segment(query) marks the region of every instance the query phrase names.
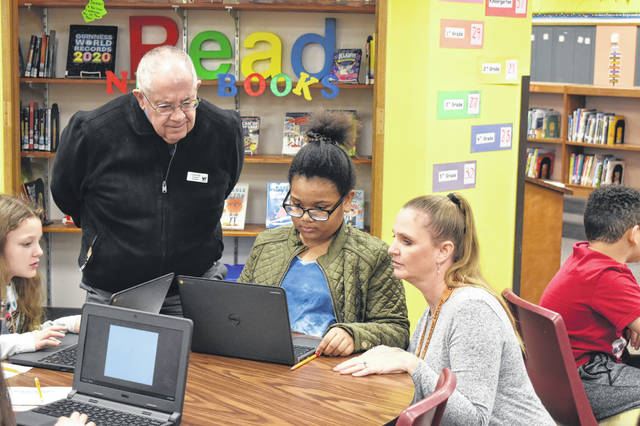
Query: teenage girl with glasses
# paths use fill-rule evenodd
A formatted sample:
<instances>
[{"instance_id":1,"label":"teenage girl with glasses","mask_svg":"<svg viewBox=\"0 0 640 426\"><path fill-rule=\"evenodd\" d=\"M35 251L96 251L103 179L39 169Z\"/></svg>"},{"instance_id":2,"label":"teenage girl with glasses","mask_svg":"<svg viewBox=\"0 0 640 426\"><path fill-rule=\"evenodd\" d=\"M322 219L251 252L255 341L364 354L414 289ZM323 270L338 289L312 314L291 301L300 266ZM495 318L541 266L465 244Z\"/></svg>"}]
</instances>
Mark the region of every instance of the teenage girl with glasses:
<instances>
[{"instance_id":1,"label":"teenage girl with glasses","mask_svg":"<svg viewBox=\"0 0 640 426\"><path fill-rule=\"evenodd\" d=\"M266 230L257 237L239 281L243 282L282 286L286 290L292 331L323 337L316 353L332 356L344 356L363 351L381 344L403 348L408 345L409 329L404 291L401 281L393 277L393 267L384 242L345 223L343 214L350 211L354 193L355 177L354 166L343 148L352 137L353 126L349 117L336 113L322 112L315 115L309 120L307 134L308 142L293 159L288 175L290 191L282 206L291 217L293 225Z\"/></svg>"}]
</instances>

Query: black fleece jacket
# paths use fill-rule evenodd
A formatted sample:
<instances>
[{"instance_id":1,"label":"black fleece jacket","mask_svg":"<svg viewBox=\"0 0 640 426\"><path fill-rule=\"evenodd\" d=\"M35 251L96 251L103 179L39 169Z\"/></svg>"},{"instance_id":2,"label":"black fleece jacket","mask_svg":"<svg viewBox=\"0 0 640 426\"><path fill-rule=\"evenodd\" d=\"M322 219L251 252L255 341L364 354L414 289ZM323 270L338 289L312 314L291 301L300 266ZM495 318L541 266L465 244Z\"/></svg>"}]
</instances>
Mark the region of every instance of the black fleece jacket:
<instances>
[{"instance_id":1,"label":"black fleece jacket","mask_svg":"<svg viewBox=\"0 0 640 426\"><path fill-rule=\"evenodd\" d=\"M202 99L197 111L194 127L185 138L176 144L172 159L172 149L154 130L132 93L118 97L93 111L75 113L62 134L52 173L51 188L53 199L62 211L72 216L76 225L82 228L82 240L78 263L82 271L83 282L95 288L115 292L169 272L200 276L221 256L223 248L220 219L225 199L237 182L242 169L244 156L240 118L236 112L223 110Z\"/></svg>"}]
</instances>

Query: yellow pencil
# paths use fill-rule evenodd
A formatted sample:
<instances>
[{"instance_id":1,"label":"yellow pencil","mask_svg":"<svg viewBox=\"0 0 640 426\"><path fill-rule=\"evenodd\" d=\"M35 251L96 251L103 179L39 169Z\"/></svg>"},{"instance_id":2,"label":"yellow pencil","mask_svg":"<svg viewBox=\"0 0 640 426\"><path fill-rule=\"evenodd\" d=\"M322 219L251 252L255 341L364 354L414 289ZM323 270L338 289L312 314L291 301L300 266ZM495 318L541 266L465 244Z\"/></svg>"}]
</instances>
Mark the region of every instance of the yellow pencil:
<instances>
[{"instance_id":1,"label":"yellow pencil","mask_svg":"<svg viewBox=\"0 0 640 426\"><path fill-rule=\"evenodd\" d=\"M35 384L37 389L41 400L43 400L43 396L40 385L39 381L37 377L34 378Z\"/></svg>"},{"instance_id":2,"label":"yellow pencil","mask_svg":"<svg viewBox=\"0 0 640 426\"><path fill-rule=\"evenodd\" d=\"M314 354L309 357L292 366L290 370L294 370L303 365L311 361L316 358L317 358L318 354Z\"/></svg>"},{"instance_id":3,"label":"yellow pencil","mask_svg":"<svg viewBox=\"0 0 640 426\"><path fill-rule=\"evenodd\" d=\"M15 373L20 373L20 371L16 369L9 367L3 365L2 368L5 371Z\"/></svg>"}]
</instances>

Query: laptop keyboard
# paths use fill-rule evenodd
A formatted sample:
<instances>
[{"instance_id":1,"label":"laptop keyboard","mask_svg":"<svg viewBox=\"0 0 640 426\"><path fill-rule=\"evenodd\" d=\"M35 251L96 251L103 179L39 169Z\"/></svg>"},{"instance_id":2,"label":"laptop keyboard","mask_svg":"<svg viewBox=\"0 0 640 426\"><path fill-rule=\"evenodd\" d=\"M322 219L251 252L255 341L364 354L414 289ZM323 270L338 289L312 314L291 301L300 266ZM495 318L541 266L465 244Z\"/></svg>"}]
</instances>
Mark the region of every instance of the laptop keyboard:
<instances>
[{"instance_id":1,"label":"laptop keyboard","mask_svg":"<svg viewBox=\"0 0 640 426\"><path fill-rule=\"evenodd\" d=\"M295 345L293 347L294 352L294 356L296 359L306 353L315 350L315 348L313 347Z\"/></svg>"},{"instance_id":2,"label":"laptop keyboard","mask_svg":"<svg viewBox=\"0 0 640 426\"><path fill-rule=\"evenodd\" d=\"M51 364L68 366L72 368L76 366L77 352L78 345L74 345L59 351L53 353L47 356L40 359L39 362L47 363Z\"/></svg>"},{"instance_id":3,"label":"laptop keyboard","mask_svg":"<svg viewBox=\"0 0 640 426\"><path fill-rule=\"evenodd\" d=\"M39 413L54 417L68 416L75 411L82 413L87 414L89 420L94 422L97 426L103 425L114 426L122 425L133 426L147 426L160 425L164 423L153 419L109 409L91 404L82 403L67 399L63 399L34 409L33 412Z\"/></svg>"}]
</instances>

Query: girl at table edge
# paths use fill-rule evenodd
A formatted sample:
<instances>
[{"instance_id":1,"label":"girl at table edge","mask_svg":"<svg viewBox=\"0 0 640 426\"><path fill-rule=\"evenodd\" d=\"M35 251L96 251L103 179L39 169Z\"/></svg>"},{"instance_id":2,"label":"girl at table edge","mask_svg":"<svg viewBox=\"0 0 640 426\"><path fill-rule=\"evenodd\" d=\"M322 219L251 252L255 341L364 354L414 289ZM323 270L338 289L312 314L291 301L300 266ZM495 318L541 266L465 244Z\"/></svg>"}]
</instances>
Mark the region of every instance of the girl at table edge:
<instances>
[{"instance_id":1,"label":"girl at table edge","mask_svg":"<svg viewBox=\"0 0 640 426\"><path fill-rule=\"evenodd\" d=\"M57 337L63 337L65 331L78 332L80 321L80 315L60 318L54 321L40 322L43 316L42 301L42 286L38 271L39 260L43 253L39 242L42 236L41 212L18 198L0 193L0 294L2 302L2 312L0 340L0 360L17 353L32 352L50 345L55 346L61 344Z\"/></svg>"},{"instance_id":2,"label":"girl at table edge","mask_svg":"<svg viewBox=\"0 0 640 426\"><path fill-rule=\"evenodd\" d=\"M0 426L15 426L16 424L7 387L2 369L0 369ZM56 426L96 426L94 422L88 422L88 416L77 412L72 412L69 417L63 416L59 418L55 425Z\"/></svg>"},{"instance_id":3,"label":"girl at table edge","mask_svg":"<svg viewBox=\"0 0 640 426\"><path fill-rule=\"evenodd\" d=\"M393 274L390 257L384 242L347 224L344 219L345 212L349 212L354 194L355 178L354 165L342 146L352 139L354 124L346 114L324 111L312 115L306 131L308 142L293 159L288 174L290 191L282 204L294 224L264 231L257 237L238 282L279 285L286 289L292 330L323 337L315 353L333 356L344 356L363 351L381 344L406 348L409 338L409 326L403 285Z\"/></svg>"},{"instance_id":4,"label":"girl at table edge","mask_svg":"<svg viewBox=\"0 0 640 426\"><path fill-rule=\"evenodd\" d=\"M458 194L451 193L446 196L432 195L418 197L407 202L397 215L393 229L394 239L389 249L393 262L395 276L409 282L421 291L428 304L418 324L407 350L379 346L336 366L335 371L356 376L405 372L410 374L415 386L414 402L421 400L433 392L442 368L448 367L457 377L457 385L447 404L442 424L520 424L555 425L536 394L525 369L521 344L513 318L503 299L485 281L479 268L479 248L472 211L467 201Z\"/></svg>"}]
</instances>

